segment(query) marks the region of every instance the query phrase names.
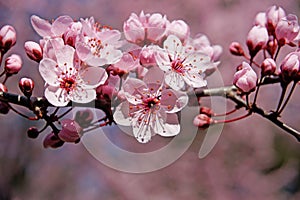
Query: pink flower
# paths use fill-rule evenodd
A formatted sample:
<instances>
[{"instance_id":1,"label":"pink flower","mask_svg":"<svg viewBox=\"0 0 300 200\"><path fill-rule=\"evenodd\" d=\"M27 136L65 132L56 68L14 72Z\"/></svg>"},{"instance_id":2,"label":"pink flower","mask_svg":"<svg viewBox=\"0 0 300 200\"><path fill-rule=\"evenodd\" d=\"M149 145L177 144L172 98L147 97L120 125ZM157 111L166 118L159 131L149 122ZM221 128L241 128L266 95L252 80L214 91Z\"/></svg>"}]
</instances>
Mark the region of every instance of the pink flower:
<instances>
[{"instance_id":1,"label":"pink flower","mask_svg":"<svg viewBox=\"0 0 300 200\"><path fill-rule=\"evenodd\" d=\"M259 12L256 16L254 21L254 25L257 26L262 26L262 27L266 26L267 21L266 14L265 12Z\"/></svg>"},{"instance_id":2,"label":"pink flower","mask_svg":"<svg viewBox=\"0 0 300 200\"><path fill-rule=\"evenodd\" d=\"M81 133L82 133L82 129L78 124L76 121L69 119L64 119L61 121L62 129L58 134L58 136L62 141L67 142L75 142L75 143L79 142Z\"/></svg>"},{"instance_id":3,"label":"pink flower","mask_svg":"<svg viewBox=\"0 0 300 200\"><path fill-rule=\"evenodd\" d=\"M41 62L39 61L43 58L43 54L41 46L37 43L32 41L27 41L24 46L25 50L26 53L29 58L37 62Z\"/></svg>"},{"instance_id":4,"label":"pink flower","mask_svg":"<svg viewBox=\"0 0 300 200\"><path fill-rule=\"evenodd\" d=\"M284 81L288 82L292 80L297 77L300 70L299 65L300 52L292 52L287 55L282 62L281 66L280 67L281 72L280 75Z\"/></svg>"},{"instance_id":5,"label":"pink flower","mask_svg":"<svg viewBox=\"0 0 300 200\"><path fill-rule=\"evenodd\" d=\"M264 60L261 66L261 70L262 76L269 75L271 75L275 73L276 69L276 64L274 60L270 58L268 58Z\"/></svg>"},{"instance_id":6,"label":"pink flower","mask_svg":"<svg viewBox=\"0 0 300 200\"><path fill-rule=\"evenodd\" d=\"M67 45L55 51L56 61L52 59L48 58L43 58L39 65L39 71L41 75L46 82L47 83L47 87L45 91L45 96L49 102L55 106L65 106L71 101L79 103L86 103L91 101L96 98L96 93L95 88L105 82L107 78L107 75L104 69L97 67L88 67L79 65L76 61L74 64L74 57L75 49Z\"/></svg>"},{"instance_id":7,"label":"pink flower","mask_svg":"<svg viewBox=\"0 0 300 200\"><path fill-rule=\"evenodd\" d=\"M76 40L78 36L79 35L80 35L82 28L82 23L80 22L73 22L64 33L63 38L66 44L67 44L71 46L75 47Z\"/></svg>"},{"instance_id":8,"label":"pink flower","mask_svg":"<svg viewBox=\"0 0 300 200\"><path fill-rule=\"evenodd\" d=\"M190 29L188 25L182 20L175 20L168 24L167 29L167 36L172 35L174 35L178 37L184 45L189 37L190 33Z\"/></svg>"},{"instance_id":9,"label":"pink flower","mask_svg":"<svg viewBox=\"0 0 300 200\"><path fill-rule=\"evenodd\" d=\"M243 91L243 92L248 93L252 91L256 86L257 80L257 76L255 72L248 63L244 62L242 64L242 69L238 71L234 74L233 80L233 84Z\"/></svg>"},{"instance_id":10,"label":"pink flower","mask_svg":"<svg viewBox=\"0 0 300 200\"><path fill-rule=\"evenodd\" d=\"M289 14L290 15L288 15L280 20L277 25L275 30L276 38L278 41L279 46L283 46L283 45L291 42L296 38L298 34L300 29L297 16Z\"/></svg>"},{"instance_id":11,"label":"pink flower","mask_svg":"<svg viewBox=\"0 0 300 200\"><path fill-rule=\"evenodd\" d=\"M6 58L5 63L5 69L6 73L11 74L16 74L21 70L22 66L22 60L20 56L16 54L12 54L12 55Z\"/></svg>"},{"instance_id":12,"label":"pink flower","mask_svg":"<svg viewBox=\"0 0 300 200\"><path fill-rule=\"evenodd\" d=\"M122 76L125 74L129 74L127 73L134 71L137 67L139 65L139 61L136 59L134 59L132 55L128 53L123 53L123 55L121 59L116 63L110 66L105 70L110 71L112 71L113 75L117 75Z\"/></svg>"},{"instance_id":13,"label":"pink flower","mask_svg":"<svg viewBox=\"0 0 300 200\"><path fill-rule=\"evenodd\" d=\"M131 78L127 79L123 86L124 93L127 101L120 104L117 108L114 114L114 118L117 124L133 127L133 133L139 142L144 143L150 141L152 135L158 134L165 137L173 136L178 134L180 130L180 126L176 112L177 112L187 105L188 99L187 95L181 92L177 92L171 89L166 89L163 85L164 74L158 67L151 67L142 81L137 79Z\"/></svg>"},{"instance_id":14,"label":"pink flower","mask_svg":"<svg viewBox=\"0 0 300 200\"><path fill-rule=\"evenodd\" d=\"M139 55L140 64L145 67L149 67L157 65L156 64L156 60L155 56L156 46L150 45L152 46L147 46L143 47Z\"/></svg>"},{"instance_id":15,"label":"pink flower","mask_svg":"<svg viewBox=\"0 0 300 200\"><path fill-rule=\"evenodd\" d=\"M157 63L160 68L166 73L165 81L172 89L177 90L183 89L185 86L185 84L194 88L206 86L206 82L204 79L204 71L209 68L214 68L213 63L210 62L210 58L206 55L199 52L191 52L189 48L182 45L181 41L175 35L171 35L164 41L164 49L162 50L157 49L156 56Z\"/></svg>"},{"instance_id":16,"label":"pink flower","mask_svg":"<svg viewBox=\"0 0 300 200\"><path fill-rule=\"evenodd\" d=\"M5 52L7 52L14 44L15 46L16 40L16 33L15 29L12 26L8 25L4 25L0 30L0 49L1 49Z\"/></svg>"},{"instance_id":17,"label":"pink flower","mask_svg":"<svg viewBox=\"0 0 300 200\"><path fill-rule=\"evenodd\" d=\"M114 64L120 60L122 56L122 52L116 48L120 45L119 40L121 36L120 32L117 30L113 30L103 27L99 27L98 23L95 23L93 18L89 18L91 19L81 20L82 26L82 31L77 40L75 46L78 57L87 64L91 66L102 66L108 64Z\"/></svg>"},{"instance_id":18,"label":"pink flower","mask_svg":"<svg viewBox=\"0 0 300 200\"><path fill-rule=\"evenodd\" d=\"M56 148L61 147L64 143L65 142L59 139L61 138L58 138L53 132L49 134L45 137L45 138L43 142L44 149L45 148L49 148L47 147Z\"/></svg>"},{"instance_id":19,"label":"pink flower","mask_svg":"<svg viewBox=\"0 0 300 200\"><path fill-rule=\"evenodd\" d=\"M265 27L258 26L254 26L249 32L247 38L247 44L251 57L253 58L258 52L259 51L265 47L267 43L269 38L267 30Z\"/></svg>"},{"instance_id":20,"label":"pink flower","mask_svg":"<svg viewBox=\"0 0 300 200\"><path fill-rule=\"evenodd\" d=\"M52 24L50 22L43 19L35 15L34 15L32 16L31 17L31 22L32 26L37 33L42 37L45 38L62 37L63 34L74 21L73 20L70 16L61 16L56 19L55 20Z\"/></svg>"},{"instance_id":21,"label":"pink flower","mask_svg":"<svg viewBox=\"0 0 300 200\"><path fill-rule=\"evenodd\" d=\"M286 16L285 11L280 7L278 7L274 5L267 9L266 13L266 17L267 23L266 21L266 26L270 35L273 35L278 22L284 17Z\"/></svg>"},{"instance_id":22,"label":"pink flower","mask_svg":"<svg viewBox=\"0 0 300 200\"><path fill-rule=\"evenodd\" d=\"M168 21L166 17L158 13L150 14L146 14L142 11L138 17L135 13L131 14L128 20L124 22L123 28L126 39L131 42L138 44L141 44L142 42L151 43L158 43L162 38L164 36Z\"/></svg>"}]
</instances>

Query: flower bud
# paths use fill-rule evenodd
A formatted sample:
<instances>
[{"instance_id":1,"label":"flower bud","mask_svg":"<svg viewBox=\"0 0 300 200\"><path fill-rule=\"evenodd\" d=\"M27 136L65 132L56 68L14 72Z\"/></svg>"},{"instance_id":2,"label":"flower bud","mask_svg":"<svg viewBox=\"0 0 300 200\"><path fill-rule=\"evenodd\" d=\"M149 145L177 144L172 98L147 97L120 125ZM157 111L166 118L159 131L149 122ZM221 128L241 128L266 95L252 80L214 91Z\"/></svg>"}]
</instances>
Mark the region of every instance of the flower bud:
<instances>
[{"instance_id":1,"label":"flower bud","mask_svg":"<svg viewBox=\"0 0 300 200\"><path fill-rule=\"evenodd\" d=\"M281 73L280 75L284 82L289 82L298 76L299 70L299 62L300 52L293 52L289 54L284 58L284 59L280 67Z\"/></svg>"},{"instance_id":2,"label":"flower bud","mask_svg":"<svg viewBox=\"0 0 300 200\"><path fill-rule=\"evenodd\" d=\"M190 34L190 29L188 25L182 20L175 20L168 24L167 29L167 35L174 35L178 37L182 42L184 45L185 43L185 42L188 38Z\"/></svg>"},{"instance_id":3,"label":"flower bud","mask_svg":"<svg viewBox=\"0 0 300 200\"><path fill-rule=\"evenodd\" d=\"M21 78L19 82L19 87L22 92L25 96L30 97L32 94L32 92L34 88L34 83L32 79L28 78L24 78L26 77L22 78Z\"/></svg>"},{"instance_id":4,"label":"flower bud","mask_svg":"<svg viewBox=\"0 0 300 200\"><path fill-rule=\"evenodd\" d=\"M156 65L156 63L155 50L153 46L147 46L149 47L144 47L141 51L139 55L140 63L142 66L146 67L150 67Z\"/></svg>"},{"instance_id":5,"label":"flower bud","mask_svg":"<svg viewBox=\"0 0 300 200\"><path fill-rule=\"evenodd\" d=\"M278 45L281 46L282 46L291 42L296 38L299 32L300 28L298 23L298 19L296 15L292 15L290 14L280 20L277 25L275 30L275 34L278 41Z\"/></svg>"},{"instance_id":6,"label":"flower bud","mask_svg":"<svg viewBox=\"0 0 300 200\"><path fill-rule=\"evenodd\" d=\"M29 58L37 62L40 62L43 57L43 55L41 47L38 43L31 41L27 41L24 46L25 50L26 53Z\"/></svg>"},{"instance_id":7,"label":"flower bud","mask_svg":"<svg viewBox=\"0 0 300 200\"><path fill-rule=\"evenodd\" d=\"M277 41L274 37L275 36L269 36L269 41L268 41L266 49L271 56L272 57L273 57L276 51L278 46L278 42Z\"/></svg>"},{"instance_id":8,"label":"flower bud","mask_svg":"<svg viewBox=\"0 0 300 200\"><path fill-rule=\"evenodd\" d=\"M205 114L200 114L196 116L193 121L193 124L198 127L202 129L208 128L210 124L211 124L215 121L207 115Z\"/></svg>"},{"instance_id":9,"label":"flower bud","mask_svg":"<svg viewBox=\"0 0 300 200\"><path fill-rule=\"evenodd\" d=\"M212 110L213 109L211 109L207 107L201 107L200 110L200 114L204 114L210 117L214 114Z\"/></svg>"},{"instance_id":10,"label":"flower bud","mask_svg":"<svg viewBox=\"0 0 300 200\"><path fill-rule=\"evenodd\" d=\"M27 133L28 137L34 139L38 137L39 133L40 133L36 127L30 127L27 131Z\"/></svg>"},{"instance_id":11,"label":"flower bud","mask_svg":"<svg viewBox=\"0 0 300 200\"><path fill-rule=\"evenodd\" d=\"M262 76L269 75L271 75L275 73L276 69L276 64L274 60L270 58L268 58L264 60L261 66L261 72Z\"/></svg>"},{"instance_id":12,"label":"flower bud","mask_svg":"<svg viewBox=\"0 0 300 200\"><path fill-rule=\"evenodd\" d=\"M12 54L12 55L6 58L5 63L5 69L6 73L12 75L12 74L16 74L21 70L22 66L22 61L20 56L16 54Z\"/></svg>"},{"instance_id":13,"label":"flower bud","mask_svg":"<svg viewBox=\"0 0 300 200\"><path fill-rule=\"evenodd\" d=\"M4 25L0 30L0 50L6 52L14 45L15 45L16 41L16 33L15 29L12 26L8 25Z\"/></svg>"},{"instance_id":14,"label":"flower bud","mask_svg":"<svg viewBox=\"0 0 300 200\"><path fill-rule=\"evenodd\" d=\"M48 134L45 138L43 142L44 149L45 148L49 148L47 147L56 148L61 147L64 143L64 141L63 141L59 138L52 132L53 133Z\"/></svg>"},{"instance_id":15,"label":"flower bud","mask_svg":"<svg viewBox=\"0 0 300 200\"><path fill-rule=\"evenodd\" d=\"M58 134L58 136L62 141L67 142L74 142L76 143L80 141L80 135L82 131L82 129L75 120L67 119L65 119L61 121L62 129Z\"/></svg>"},{"instance_id":16,"label":"flower bud","mask_svg":"<svg viewBox=\"0 0 300 200\"><path fill-rule=\"evenodd\" d=\"M232 42L230 45L229 49L231 53L232 54L238 56L242 56L244 55L244 51L240 43L236 42Z\"/></svg>"},{"instance_id":17,"label":"flower bud","mask_svg":"<svg viewBox=\"0 0 300 200\"><path fill-rule=\"evenodd\" d=\"M247 38L247 43L246 41L249 51L250 55L253 59L258 52L259 51L265 47L269 39L267 29L264 27L258 26L254 26L249 32Z\"/></svg>"},{"instance_id":18,"label":"flower bud","mask_svg":"<svg viewBox=\"0 0 300 200\"><path fill-rule=\"evenodd\" d=\"M73 119L77 122L80 127L85 128L89 127L94 118L93 115L92 111L89 109L84 109L86 110L81 110L77 112L76 111L75 119Z\"/></svg>"},{"instance_id":19,"label":"flower bud","mask_svg":"<svg viewBox=\"0 0 300 200\"><path fill-rule=\"evenodd\" d=\"M245 62L243 62L242 65L242 69L238 71L234 74L234 77L233 84L244 92L246 93L250 93L256 86L257 80L257 76L256 74L249 64Z\"/></svg>"},{"instance_id":20,"label":"flower bud","mask_svg":"<svg viewBox=\"0 0 300 200\"><path fill-rule=\"evenodd\" d=\"M267 23L266 21L266 26L270 35L274 35L275 28L280 19L286 16L285 11L280 7L278 7L274 5L275 6L270 7L266 12L266 17Z\"/></svg>"},{"instance_id":21,"label":"flower bud","mask_svg":"<svg viewBox=\"0 0 300 200\"><path fill-rule=\"evenodd\" d=\"M143 25L138 16L134 13L132 13L127 21L125 21L123 26L124 34L127 40L129 41L137 44L143 41L144 41L145 33L145 31Z\"/></svg>"},{"instance_id":22,"label":"flower bud","mask_svg":"<svg viewBox=\"0 0 300 200\"><path fill-rule=\"evenodd\" d=\"M265 26L267 22L266 13L264 12L259 12L256 16L254 21L254 25L257 26Z\"/></svg>"}]
</instances>

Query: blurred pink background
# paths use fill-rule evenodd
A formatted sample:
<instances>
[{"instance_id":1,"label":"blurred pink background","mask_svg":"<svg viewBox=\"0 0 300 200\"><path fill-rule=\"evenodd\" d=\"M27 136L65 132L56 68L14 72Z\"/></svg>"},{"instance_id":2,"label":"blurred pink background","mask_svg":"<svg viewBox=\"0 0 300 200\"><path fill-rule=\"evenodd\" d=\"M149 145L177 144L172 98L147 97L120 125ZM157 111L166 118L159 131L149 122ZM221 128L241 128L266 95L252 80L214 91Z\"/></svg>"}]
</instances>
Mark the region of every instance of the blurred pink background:
<instances>
[{"instance_id":1,"label":"blurred pink background","mask_svg":"<svg viewBox=\"0 0 300 200\"><path fill-rule=\"evenodd\" d=\"M286 133L257 115L241 121L226 125L216 146L210 154L203 159L198 159L198 153L203 137L200 132L193 144L181 158L171 165L161 170L145 174L131 174L119 172L105 166L93 158L86 150L82 144L75 145L68 144L59 149L43 149L42 144L43 135L35 140L26 138L26 130L33 124L10 112L7 116L1 115L0 128L0 199L32 199L60 199L69 200L86 199L90 200L99 199L191 199L300 199L300 144ZM34 14L47 19L54 19L60 15L67 14L74 18L94 16L97 21L121 30L123 23L133 11L137 13L143 10L147 13L159 12L167 15L169 20L183 19L190 25L192 34L203 33L208 36L212 44L220 44L224 50L221 60L220 70L226 85L230 85L236 67L242 59L229 55L228 45L233 41L241 42L245 46L245 39L257 12L264 11L275 3L284 8L286 12L296 14L299 19L300 0L275 1L267 0L213 0L209 1L199 0L179 0L141 1L93 0L89 1L77 0L51 0L46 1L34 0L21 1L13 0L8 1L0 0L0 26L11 24L16 28L18 36L16 45L9 53L19 53L24 59L24 68L21 73L8 81L7 86L11 92L19 93L16 83L22 75L34 78L36 82L35 95L43 95L43 82L38 73L37 64L27 58L23 49L24 42L28 40L38 41L39 37L33 30L30 24L30 16ZM296 128L300 129L299 103L300 97L298 87L290 103L283 114L283 119ZM278 101L278 86L274 89L264 88L259 98L260 105L270 107ZM131 137L124 142L124 148L129 147L144 148ZM111 133L116 139L125 139L117 133ZM157 135L152 142L161 142Z\"/></svg>"}]
</instances>

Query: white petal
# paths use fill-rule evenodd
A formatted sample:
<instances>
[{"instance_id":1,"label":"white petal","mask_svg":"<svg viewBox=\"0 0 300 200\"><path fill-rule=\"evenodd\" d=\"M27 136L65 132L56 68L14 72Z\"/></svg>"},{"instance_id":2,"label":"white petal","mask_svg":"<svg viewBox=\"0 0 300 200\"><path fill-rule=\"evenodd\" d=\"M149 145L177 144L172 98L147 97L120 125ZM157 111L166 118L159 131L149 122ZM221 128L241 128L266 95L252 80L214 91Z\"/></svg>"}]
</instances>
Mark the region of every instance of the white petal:
<instances>
[{"instance_id":1,"label":"white petal","mask_svg":"<svg viewBox=\"0 0 300 200\"><path fill-rule=\"evenodd\" d=\"M189 72L185 73L185 76L182 76L183 79L187 84L188 85L194 88L196 88L203 87L207 85L207 81L203 79L204 74L200 74L196 72Z\"/></svg>"},{"instance_id":2,"label":"white petal","mask_svg":"<svg viewBox=\"0 0 300 200\"><path fill-rule=\"evenodd\" d=\"M171 114L166 114L166 119L162 125L163 127L163 131L161 132L156 133L160 135L162 136L167 137L168 137L177 135L180 131L180 125L178 121L178 117L177 114L173 113L169 113ZM160 123L155 125L158 126L162 124Z\"/></svg>"},{"instance_id":3,"label":"white petal","mask_svg":"<svg viewBox=\"0 0 300 200\"><path fill-rule=\"evenodd\" d=\"M58 72L56 67L57 63L51 59L47 58L45 58L40 62L39 67L39 71L41 75L46 82L47 83L52 86L59 86L58 76Z\"/></svg>"},{"instance_id":4,"label":"white petal","mask_svg":"<svg viewBox=\"0 0 300 200\"><path fill-rule=\"evenodd\" d=\"M151 139L152 134L154 134L152 131L151 127L146 120L150 120L146 118L148 118L149 113L145 114L147 115L141 114L145 116L141 119L141 121L138 120L139 115L132 119L133 133L137 140L141 143L146 143L150 141Z\"/></svg>"},{"instance_id":5,"label":"white petal","mask_svg":"<svg viewBox=\"0 0 300 200\"><path fill-rule=\"evenodd\" d=\"M52 25L47 21L37 16L33 15L32 17L31 15L31 23L34 29L39 35L43 37L52 36L51 27Z\"/></svg>"},{"instance_id":6,"label":"white petal","mask_svg":"<svg viewBox=\"0 0 300 200\"><path fill-rule=\"evenodd\" d=\"M69 96L70 96L70 100L77 103L88 103L96 99L96 91L93 89L87 89L77 88L77 90L73 91L72 92Z\"/></svg>"},{"instance_id":7,"label":"white petal","mask_svg":"<svg viewBox=\"0 0 300 200\"><path fill-rule=\"evenodd\" d=\"M61 16L59 17L53 22L52 27L51 29L54 34L55 32L55 35L60 36L67 30L69 25L73 22L73 19L69 16Z\"/></svg>"},{"instance_id":8,"label":"white petal","mask_svg":"<svg viewBox=\"0 0 300 200\"><path fill-rule=\"evenodd\" d=\"M165 90L163 90L161 96L161 105L165 112L169 113L173 113L177 112L181 110L187 105L188 101L188 97L185 92L176 91L169 89Z\"/></svg>"},{"instance_id":9,"label":"white petal","mask_svg":"<svg viewBox=\"0 0 300 200\"><path fill-rule=\"evenodd\" d=\"M185 83L182 77L183 76L175 72L171 71L166 73L165 80L166 84L170 86L171 88L175 90L179 90L183 88Z\"/></svg>"},{"instance_id":10,"label":"white petal","mask_svg":"<svg viewBox=\"0 0 300 200\"><path fill-rule=\"evenodd\" d=\"M167 39L165 40L163 45L165 50L166 50L170 53L169 54L173 55L177 55L182 53L183 47L181 42L179 38L174 35L169 35ZM177 59L173 57L172 60L173 60Z\"/></svg>"},{"instance_id":11,"label":"white petal","mask_svg":"<svg viewBox=\"0 0 300 200\"><path fill-rule=\"evenodd\" d=\"M56 87L48 86L45 90L44 95L45 93L45 97L52 105L60 107L65 106L69 103L69 99L67 95L65 90L61 89L60 87Z\"/></svg>"},{"instance_id":12,"label":"white petal","mask_svg":"<svg viewBox=\"0 0 300 200\"><path fill-rule=\"evenodd\" d=\"M129 78L124 82L123 87L124 93L127 100L131 103L135 105L142 103L142 102L141 98L149 93L148 89L146 85L143 81L137 79L131 78Z\"/></svg>"},{"instance_id":13,"label":"white petal","mask_svg":"<svg viewBox=\"0 0 300 200\"><path fill-rule=\"evenodd\" d=\"M116 107L116 110L113 116L116 123L120 125L127 126L131 126L131 121L129 115L129 104L128 102L124 102L120 104Z\"/></svg>"},{"instance_id":14,"label":"white petal","mask_svg":"<svg viewBox=\"0 0 300 200\"><path fill-rule=\"evenodd\" d=\"M56 53L57 61L60 67L64 66L66 64L69 66L67 67L72 67L72 68L74 67L73 64L75 49L73 47L66 45L61 48L57 50L56 49Z\"/></svg>"}]
</instances>

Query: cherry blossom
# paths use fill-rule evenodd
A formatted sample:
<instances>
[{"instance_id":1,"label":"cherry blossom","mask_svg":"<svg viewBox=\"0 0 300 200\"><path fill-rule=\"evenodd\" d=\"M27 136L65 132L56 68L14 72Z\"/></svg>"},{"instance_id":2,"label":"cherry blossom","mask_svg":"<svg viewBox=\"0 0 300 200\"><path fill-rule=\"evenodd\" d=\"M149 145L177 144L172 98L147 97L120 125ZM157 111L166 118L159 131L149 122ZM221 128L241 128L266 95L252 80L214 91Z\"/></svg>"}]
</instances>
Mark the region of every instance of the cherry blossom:
<instances>
[{"instance_id":1,"label":"cherry blossom","mask_svg":"<svg viewBox=\"0 0 300 200\"><path fill-rule=\"evenodd\" d=\"M204 87L207 83L204 79L205 74L204 73L205 70L214 67L212 62L210 62L210 57L202 53L194 51L191 51L189 46L183 46L179 38L171 34L164 43L164 49L161 50L157 49L156 54L156 60L159 67L166 73L165 80L166 84L175 90L179 90L184 89L185 85L190 86L194 88Z\"/></svg>"},{"instance_id":2,"label":"cherry blossom","mask_svg":"<svg viewBox=\"0 0 300 200\"><path fill-rule=\"evenodd\" d=\"M76 62L74 60L75 49L67 45L57 50L56 49L55 54L57 59L56 61L52 59L48 58L44 58L40 63L39 67L39 71L41 75L46 82L47 86L45 90L45 96L49 102L55 106L65 106L71 101L79 103L86 103L91 101L96 98L96 93L95 88L105 82L107 78L107 75L104 69L97 67L88 67L80 65Z\"/></svg>"},{"instance_id":3,"label":"cherry blossom","mask_svg":"<svg viewBox=\"0 0 300 200\"><path fill-rule=\"evenodd\" d=\"M178 117L176 113L186 106L188 99L187 95L182 92L175 91L171 89L166 89L163 84L164 73L158 67L152 67L147 73L142 82L142 80L131 78L127 79L123 86L124 94L125 92L126 101L120 104L117 108L114 114L114 118L118 125L132 126L134 135L140 143L144 143L149 142L152 135L158 134L165 137L174 136L178 134L180 130L180 127Z\"/></svg>"},{"instance_id":4,"label":"cherry blossom","mask_svg":"<svg viewBox=\"0 0 300 200\"><path fill-rule=\"evenodd\" d=\"M121 45L119 41L121 34L118 30L109 29L111 28L102 27L94 21L94 18L89 18L91 19L81 20L82 26L82 32L78 37L75 46L78 57L87 64L93 66L102 66L108 64L113 64L119 61L122 56L122 52L116 48Z\"/></svg>"},{"instance_id":5,"label":"cherry blossom","mask_svg":"<svg viewBox=\"0 0 300 200\"><path fill-rule=\"evenodd\" d=\"M243 91L243 92L248 93L252 91L256 86L257 80L257 76L255 72L248 63L244 62L242 64L242 69L238 71L234 74L233 83L235 85Z\"/></svg>"}]
</instances>

